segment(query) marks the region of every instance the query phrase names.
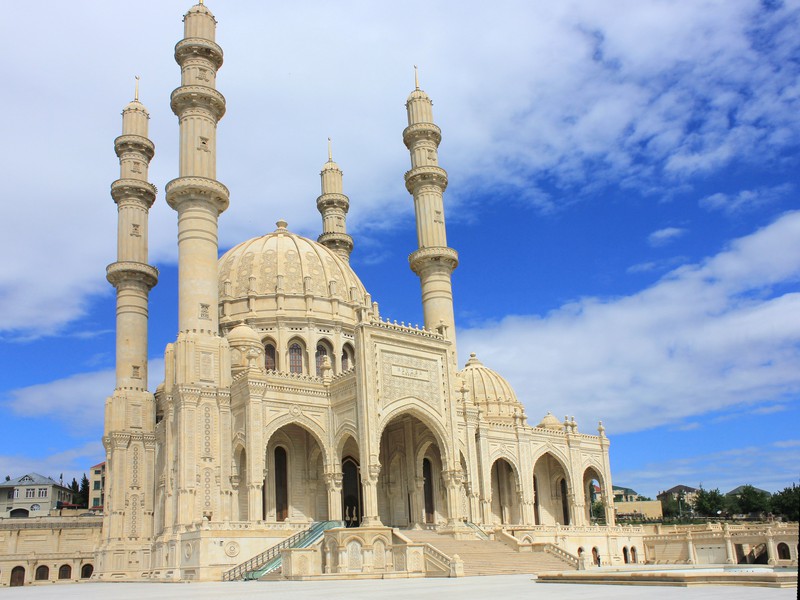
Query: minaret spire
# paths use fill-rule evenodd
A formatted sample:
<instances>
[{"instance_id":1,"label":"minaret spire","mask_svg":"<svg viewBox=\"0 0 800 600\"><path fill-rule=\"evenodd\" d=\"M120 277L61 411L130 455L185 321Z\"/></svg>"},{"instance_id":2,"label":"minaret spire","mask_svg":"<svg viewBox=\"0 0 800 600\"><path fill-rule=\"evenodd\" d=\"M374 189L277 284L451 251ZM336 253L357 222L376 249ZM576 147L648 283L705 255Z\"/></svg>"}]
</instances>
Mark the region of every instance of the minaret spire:
<instances>
[{"instance_id":1,"label":"minaret spire","mask_svg":"<svg viewBox=\"0 0 800 600\"><path fill-rule=\"evenodd\" d=\"M135 78L135 93L134 100L138 102L139 100L139 90L140 76L136 75Z\"/></svg>"},{"instance_id":2,"label":"minaret spire","mask_svg":"<svg viewBox=\"0 0 800 600\"><path fill-rule=\"evenodd\" d=\"M353 247L352 237L346 233L346 215L349 209L349 198L343 194L343 174L338 165L332 159L332 140L328 137L328 162L324 165L320 174L321 178L321 194L317 200L317 207L322 216L323 222L323 232L318 238L318 242L333 250L344 260L348 263Z\"/></svg>"},{"instance_id":3,"label":"minaret spire","mask_svg":"<svg viewBox=\"0 0 800 600\"><path fill-rule=\"evenodd\" d=\"M157 283L158 271L148 263L148 215L156 197L156 188L147 181L149 164L154 154L154 144L148 138L148 112L138 99L138 78L135 98L122 111L122 134L114 141L115 150L120 162L120 178L112 183L111 194L118 208L117 261L107 267L107 279L117 289L116 318L116 389L106 403L103 441L106 452L107 473L104 506L104 521L98 574L105 574L115 568L111 561L114 555L137 556L137 564L148 556L153 533L152 522L154 497L138 467L155 461L155 401L148 389L148 303L150 289Z\"/></svg>"},{"instance_id":4,"label":"minaret spire","mask_svg":"<svg viewBox=\"0 0 800 600\"><path fill-rule=\"evenodd\" d=\"M448 339L455 342L455 330L451 275L458 264L458 253L447 245L443 201L443 193L447 185L447 172L438 165L438 146L441 140L441 130L433 123L432 102L425 92L419 88L418 73L415 65L415 81L416 87L407 100L408 126L403 133L403 140L410 152L411 168L405 175L406 189L413 195L417 228L418 250L409 256L410 267L421 279L424 319L426 328L439 331Z\"/></svg>"}]
</instances>

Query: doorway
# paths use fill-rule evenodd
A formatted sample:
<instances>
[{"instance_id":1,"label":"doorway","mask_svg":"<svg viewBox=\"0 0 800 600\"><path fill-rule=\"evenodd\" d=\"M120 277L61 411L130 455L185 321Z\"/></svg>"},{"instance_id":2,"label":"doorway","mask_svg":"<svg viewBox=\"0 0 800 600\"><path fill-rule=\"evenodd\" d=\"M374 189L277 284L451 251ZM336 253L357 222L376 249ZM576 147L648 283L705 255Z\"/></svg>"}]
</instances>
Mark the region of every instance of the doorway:
<instances>
[{"instance_id":1,"label":"doorway","mask_svg":"<svg viewBox=\"0 0 800 600\"><path fill-rule=\"evenodd\" d=\"M361 484L359 468L357 461L353 457L349 456L342 460L342 503L343 513L342 517L346 527L356 527L360 524L363 512L363 508Z\"/></svg>"}]
</instances>

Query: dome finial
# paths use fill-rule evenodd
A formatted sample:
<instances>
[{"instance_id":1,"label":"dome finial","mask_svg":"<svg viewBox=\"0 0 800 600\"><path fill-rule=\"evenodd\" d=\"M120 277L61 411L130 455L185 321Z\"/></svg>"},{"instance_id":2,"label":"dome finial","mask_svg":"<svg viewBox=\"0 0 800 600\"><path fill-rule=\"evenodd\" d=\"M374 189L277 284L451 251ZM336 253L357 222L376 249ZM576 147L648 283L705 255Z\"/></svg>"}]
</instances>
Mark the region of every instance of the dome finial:
<instances>
[{"instance_id":1,"label":"dome finial","mask_svg":"<svg viewBox=\"0 0 800 600\"><path fill-rule=\"evenodd\" d=\"M330 137L327 138L328 144L328 162L332 162L332 142Z\"/></svg>"},{"instance_id":2,"label":"dome finial","mask_svg":"<svg viewBox=\"0 0 800 600\"><path fill-rule=\"evenodd\" d=\"M418 69L417 65L414 65L415 81L415 88L416 90L420 90L419 80L418 73Z\"/></svg>"},{"instance_id":3,"label":"dome finial","mask_svg":"<svg viewBox=\"0 0 800 600\"><path fill-rule=\"evenodd\" d=\"M279 219L276 223L277 230L276 231L286 230L288 225L287 221L283 219Z\"/></svg>"},{"instance_id":4,"label":"dome finial","mask_svg":"<svg viewBox=\"0 0 800 600\"><path fill-rule=\"evenodd\" d=\"M134 101L139 101L139 89L140 77L139 75L135 75L135 92Z\"/></svg>"}]
</instances>

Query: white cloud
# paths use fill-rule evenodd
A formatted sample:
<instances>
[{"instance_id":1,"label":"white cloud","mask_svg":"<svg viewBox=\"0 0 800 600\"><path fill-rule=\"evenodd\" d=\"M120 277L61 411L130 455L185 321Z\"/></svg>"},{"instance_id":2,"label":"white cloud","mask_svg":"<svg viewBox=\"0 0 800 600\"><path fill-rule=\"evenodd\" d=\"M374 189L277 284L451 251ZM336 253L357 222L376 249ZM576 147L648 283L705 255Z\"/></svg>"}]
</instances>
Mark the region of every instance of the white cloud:
<instances>
[{"instance_id":1,"label":"white cloud","mask_svg":"<svg viewBox=\"0 0 800 600\"><path fill-rule=\"evenodd\" d=\"M800 292L771 293L772 288L783 284L794 290L800 277L800 212L791 212L751 235L735 240L728 248L705 261L676 268L651 287L630 296L609 299L583 298L545 315L510 316L499 322L458 332L462 357L474 350L487 366L498 370L509 379L534 422L548 410L560 415L568 408L584 421L583 429L592 430L591 423L602 417L610 432L619 433L678 423L684 419L726 407L756 403L778 404L800 391Z\"/></svg>"},{"instance_id":2,"label":"white cloud","mask_svg":"<svg viewBox=\"0 0 800 600\"><path fill-rule=\"evenodd\" d=\"M700 199L700 205L709 210L718 210L731 215L754 210L767 204L775 203L785 197L794 188L790 183L778 186L757 188L753 190L741 190L735 194L716 193Z\"/></svg>"},{"instance_id":3,"label":"white cloud","mask_svg":"<svg viewBox=\"0 0 800 600\"><path fill-rule=\"evenodd\" d=\"M100 440L86 443L81 446L65 450L52 454L37 457L18 455L0 455L0 476L4 477L7 475L15 478L32 472L49 477L57 481L62 474L66 486L74 477L79 483L83 474L88 473L89 467L103 461L105 457L105 451Z\"/></svg>"},{"instance_id":4,"label":"white cloud","mask_svg":"<svg viewBox=\"0 0 800 600\"><path fill-rule=\"evenodd\" d=\"M719 489L723 494L740 485L750 484L770 492L779 491L790 485L797 472L796 467L800 458L800 440L782 440L769 445L749 446L729 449L722 451L651 463L634 470L618 470L614 472L614 481L618 484L636 482L638 492L655 498L657 493L674 485L682 484L697 487L701 485L706 489Z\"/></svg>"},{"instance_id":5,"label":"white cloud","mask_svg":"<svg viewBox=\"0 0 800 600\"><path fill-rule=\"evenodd\" d=\"M102 435L105 399L113 392L115 385L115 369L108 369L78 374L49 382L8 391L2 404L16 416L26 418L46 418L61 422L72 435L84 435L91 432L96 433L98 438ZM164 366L164 359L152 359L148 362L150 386L151 390L163 380Z\"/></svg>"},{"instance_id":6,"label":"white cloud","mask_svg":"<svg viewBox=\"0 0 800 600\"><path fill-rule=\"evenodd\" d=\"M684 235L688 231L684 228L668 227L652 232L648 237L648 242L651 246L656 247L663 246Z\"/></svg>"},{"instance_id":7,"label":"white cloud","mask_svg":"<svg viewBox=\"0 0 800 600\"><path fill-rule=\"evenodd\" d=\"M467 2L454 11L451 4L415 1L398 4L329 3L313 0L302 5L245 1L214 5L226 59L218 83L230 106L219 130L219 177L232 191L232 206L220 221L223 247L271 229L277 217L286 217L294 231L316 235L320 219L314 204L327 136L333 137L335 156L345 172L345 188L352 201L350 223L363 236L410 216L412 204L401 181L409 159L399 137L406 121L402 103L411 86L411 64L420 63L423 87L432 95L443 132L442 163L450 172L449 202L466 202L480 192L508 192L541 209L568 202L615 182L652 189L681 185L695 172L709 173L734 161L761 160L794 144L800 132L799 66L789 58L796 48L797 3L788 1L771 13L747 0L682 2L621 0L612 6L590 1L518 3ZM150 178L161 188L177 174L177 126L167 98L180 79L171 48L181 35L180 17L189 4L182 0L138 4L135 12L120 4L75 0L68 11L44 13L28 2L6 5L5 19L14 25L3 39L14 55L4 74L8 115L0 157L7 174L4 195L15 203L0 223L0 250L7 258L0 269L0 330L49 334L85 313L89 297L113 291L103 279L105 266L114 260L116 212L107 190L119 169L110 144L119 132L119 109L130 99L134 73L142 74L142 98L151 111L151 135L157 147ZM160 196L151 218L150 245L152 262L175 261L175 216ZM555 196L536 185L541 176L565 192ZM61 45L64 30L82 43Z\"/></svg>"}]
</instances>

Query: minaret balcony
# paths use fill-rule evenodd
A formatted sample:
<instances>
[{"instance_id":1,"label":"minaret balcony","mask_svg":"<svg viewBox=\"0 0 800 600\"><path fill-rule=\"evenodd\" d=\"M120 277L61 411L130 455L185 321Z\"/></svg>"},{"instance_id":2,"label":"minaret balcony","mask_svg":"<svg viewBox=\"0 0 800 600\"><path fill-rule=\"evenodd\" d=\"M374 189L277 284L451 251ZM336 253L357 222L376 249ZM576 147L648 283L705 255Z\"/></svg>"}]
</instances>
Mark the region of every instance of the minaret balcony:
<instances>
[{"instance_id":1,"label":"minaret balcony","mask_svg":"<svg viewBox=\"0 0 800 600\"><path fill-rule=\"evenodd\" d=\"M129 261L118 261L107 266L107 280L116 288L125 283L135 282L144 284L148 290L153 288L157 284L158 278L158 268L145 263Z\"/></svg>"},{"instance_id":2,"label":"minaret balcony","mask_svg":"<svg viewBox=\"0 0 800 600\"><path fill-rule=\"evenodd\" d=\"M177 43L175 47L175 60L179 65L183 65L184 61L196 57L204 58L210 61L218 71L223 62L223 50L219 45L210 40L202 38L185 38Z\"/></svg>"},{"instance_id":3,"label":"minaret balcony","mask_svg":"<svg viewBox=\"0 0 800 600\"><path fill-rule=\"evenodd\" d=\"M146 181L137 179L125 178L127 179L118 179L111 184L111 196L118 205L122 203L128 203L141 204L145 209L149 209L153 204L155 200L157 192L157 188L152 184Z\"/></svg>"},{"instance_id":4,"label":"minaret balcony","mask_svg":"<svg viewBox=\"0 0 800 600\"><path fill-rule=\"evenodd\" d=\"M403 140L405 145L409 148L415 142L419 140L433 140L438 147L442 137L441 129L433 123L415 123L405 128L403 132Z\"/></svg>"},{"instance_id":5,"label":"minaret balcony","mask_svg":"<svg viewBox=\"0 0 800 600\"><path fill-rule=\"evenodd\" d=\"M131 134L128 134L119 136L115 139L114 144L116 154L120 159L123 154L134 152L139 153L146 157L148 162L153 158L155 151L155 147L152 141L145 137Z\"/></svg>"},{"instance_id":6,"label":"minaret balcony","mask_svg":"<svg viewBox=\"0 0 800 600\"><path fill-rule=\"evenodd\" d=\"M412 195L418 187L425 185L433 185L439 188L443 192L447 186L448 181L446 171L440 167L431 165L427 166L418 166L406 172L405 175L406 188Z\"/></svg>"},{"instance_id":7,"label":"minaret balcony","mask_svg":"<svg viewBox=\"0 0 800 600\"><path fill-rule=\"evenodd\" d=\"M198 109L209 111L217 122L225 115L226 105L224 96L214 88L208 86L192 85L182 86L174 90L171 95L171 108L174 114L181 118L187 110L194 109Z\"/></svg>"},{"instance_id":8,"label":"minaret balcony","mask_svg":"<svg viewBox=\"0 0 800 600\"><path fill-rule=\"evenodd\" d=\"M322 212L323 210L338 209L343 211L346 213L349 207L349 200L346 195L338 193L326 193L319 196L316 201L318 210Z\"/></svg>"},{"instance_id":9,"label":"minaret balcony","mask_svg":"<svg viewBox=\"0 0 800 600\"><path fill-rule=\"evenodd\" d=\"M428 247L421 248L409 255L409 263L412 271L418 275L427 268L433 266L441 266L451 272L458 266L458 255L457 251L449 247Z\"/></svg>"},{"instance_id":10,"label":"minaret balcony","mask_svg":"<svg viewBox=\"0 0 800 600\"><path fill-rule=\"evenodd\" d=\"M215 207L220 215L229 205L229 191L224 185L213 179L191 176L178 178L168 182L165 189L167 204L177 212L182 203L194 201L206 202Z\"/></svg>"}]
</instances>

